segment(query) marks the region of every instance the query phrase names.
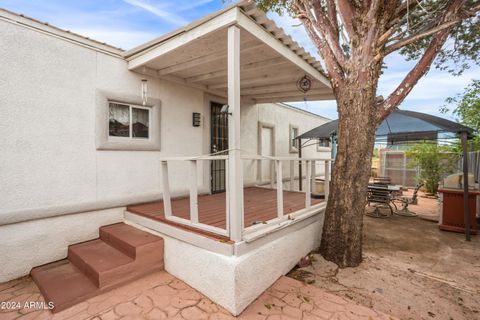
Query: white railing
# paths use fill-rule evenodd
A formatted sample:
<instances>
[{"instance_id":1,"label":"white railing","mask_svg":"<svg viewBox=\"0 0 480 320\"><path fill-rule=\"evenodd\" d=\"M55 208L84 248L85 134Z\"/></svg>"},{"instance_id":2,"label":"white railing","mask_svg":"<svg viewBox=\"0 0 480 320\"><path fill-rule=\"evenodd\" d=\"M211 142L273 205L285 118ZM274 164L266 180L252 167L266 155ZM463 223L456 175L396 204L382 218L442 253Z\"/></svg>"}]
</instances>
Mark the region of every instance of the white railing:
<instances>
[{"instance_id":1,"label":"white railing","mask_svg":"<svg viewBox=\"0 0 480 320\"><path fill-rule=\"evenodd\" d=\"M322 203L313 205L311 196L316 184L315 180L318 176L316 173L317 163L323 162L324 168L324 190L325 200L327 200L329 193L330 171L331 159L317 158L271 157L256 155L249 155L241 156L242 161L255 161L257 165L257 178L255 184L260 185L264 182L259 174L262 161L268 161L272 162L269 185L271 189L276 189L277 214L275 218L253 226L230 226L230 221L234 221L232 215L245 214L241 212L230 212L229 203L229 177L228 155L210 155L194 157L170 157L160 159L161 167L164 213L167 220L224 236L230 237L232 228L241 228L243 236L263 230L267 230L288 220L290 224L293 220L305 218L317 212ZM215 160L225 161L226 210L225 215L226 227L223 229L199 222L198 193L198 161L210 162ZM172 200L169 177L169 162L189 162L189 202L190 220L173 215L172 210ZM285 181L289 181L289 190L293 191L296 179L295 170L295 164L302 162L306 166L305 183L305 208L284 216L284 189L283 185ZM289 162L289 178L284 181L284 173L282 162Z\"/></svg>"},{"instance_id":2,"label":"white railing","mask_svg":"<svg viewBox=\"0 0 480 320\"><path fill-rule=\"evenodd\" d=\"M224 229L199 222L198 195L198 180L197 176L198 168L198 161L207 161L220 160L225 161L225 171L228 172L228 156L200 156L198 157L171 157L160 159L161 167L162 185L163 201L165 218L170 221L189 226L224 236L230 236L229 225L228 209L226 213L226 228ZM189 186L189 197L190 219L186 219L172 215L172 205L171 192L169 180L169 162L175 162L173 161L190 162L189 177L190 177ZM226 199L228 199L228 184L226 181L226 189L227 195ZM226 207L228 208L228 202L227 202Z\"/></svg>"},{"instance_id":3,"label":"white railing","mask_svg":"<svg viewBox=\"0 0 480 320\"><path fill-rule=\"evenodd\" d=\"M244 228L244 235L251 233L256 233L262 229L266 230L271 229L272 225L278 225L288 220L300 219L313 213L317 213L317 208L325 204L320 203L312 206L312 200L311 195L316 186L316 179L319 175L316 174L317 162L323 162L324 168L324 174L320 176L324 178L324 199L327 200L329 195L330 177L330 167L332 159L316 158L309 158L281 157L252 155L250 156L241 156L242 160L257 161L257 184L261 185L269 182L271 189L276 188L277 212L277 216L271 220ZM282 162L289 162L289 176L287 181L289 181L289 190L293 192L296 178L294 166L300 162L306 167L305 182L305 197L305 208L292 213L288 215L284 215L284 176ZM261 169L261 162L268 161L272 163L271 175L269 181L264 181L262 177L263 173ZM302 179L298 179L299 183Z\"/></svg>"}]
</instances>

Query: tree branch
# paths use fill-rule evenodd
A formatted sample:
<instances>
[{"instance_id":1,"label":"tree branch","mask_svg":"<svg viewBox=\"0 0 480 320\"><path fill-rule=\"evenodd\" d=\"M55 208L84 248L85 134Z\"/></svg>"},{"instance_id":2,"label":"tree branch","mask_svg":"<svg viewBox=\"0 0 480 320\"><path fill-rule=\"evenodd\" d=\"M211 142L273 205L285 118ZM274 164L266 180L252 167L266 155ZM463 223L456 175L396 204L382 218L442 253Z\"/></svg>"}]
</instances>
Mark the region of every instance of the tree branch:
<instances>
[{"instance_id":1,"label":"tree branch","mask_svg":"<svg viewBox=\"0 0 480 320\"><path fill-rule=\"evenodd\" d=\"M352 24L354 17L354 9L351 3L347 0L335 0L338 11L342 19L343 23L345 29L349 35L350 39L354 34L356 32L354 32Z\"/></svg>"},{"instance_id":2,"label":"tree branch","mask_svg":"<svg viewBox=\"0 0 480 320\"><path fill-rule=\"evenodd\" d=\"M420 78L428 71L435 58L447 39L454 24L452 24L447 27L436 31L436 32L421 58L414 67L407 75L400 84L390 95L384 102L379 105L379 110L381 119L385 118L405 99L408 94L417 83ZM450 17L458 11L460 7L464 4L465 0L452 0L450 3L445 13L442 17L440 23L444 24Z\"/></svg>"},{"instance_id":3,"label":"tree branch","mask_svg":"<svg viewBox=\"0 0 480 320\"><path fill-rule=\"evenodd\" d=\"M333 53L330 49L320 37L317 33L310 20L304 19L304 25L307 32L319 51L319 53L322 57L325 63L334 91L339 86L344 85L344 78L342 73L341 68L338 63L334 57Z\"/></svg>"},{"instance_id":4,"label":"tree branch","mask_svg":"<svg viewBox=\"0 0 480 320\"><path fill-rule=\"evenodd\" d=\"M310 1L303 1L302 13L305 13L305 18L311 22L313 26L321 35L326 44L329 46L330 50L334 56L337 61L337 64L343 69L345 66L347 58L343 50L340 45L338 35L328 20L322 9L315 4L320 4L317 0L313 1L313 3L315 14L318 20L316 20L311 11L310 5Z\"/></svg>"},{"instance_id":5,"label":"tree branch","mask_svg":"<svg viewBox=\"0 0 480 320\"><path fill-rule=\"evenodd\" d=\"M390 45L385 48L385 56L405 46L418 40L438 32L445 29L450 28L454 25L462 21L462 18L457 18L457 19L450 21L431 29L413 35L405 38L397 42Z\"/></svg>"},{"instance_id":6,"label":"tree branch","mask_svg":"<svg viewBox=\"0 0 480 320\"><path fill-rule=\"evenodd\" d=\"M416 0L418 1L413 0L411 1L406 1L399 6L394 15L395 18L389 26L389 27L393 25L395 23L403 18L409 11L414 9L422 0Z\"/></svg>"},{"instance_id":7,"label":"tree branch","mask_svg":"<svg viewBox=\"0 0 480 320\"><path fill-rule=\"evenodd\" d=\"M335 33L337 37L337 40L339 37L339 28L337 16L337 12L336 5L334 1L335 0L327 0L327 16L334 28Z\"/></svg>"}]
</instances>

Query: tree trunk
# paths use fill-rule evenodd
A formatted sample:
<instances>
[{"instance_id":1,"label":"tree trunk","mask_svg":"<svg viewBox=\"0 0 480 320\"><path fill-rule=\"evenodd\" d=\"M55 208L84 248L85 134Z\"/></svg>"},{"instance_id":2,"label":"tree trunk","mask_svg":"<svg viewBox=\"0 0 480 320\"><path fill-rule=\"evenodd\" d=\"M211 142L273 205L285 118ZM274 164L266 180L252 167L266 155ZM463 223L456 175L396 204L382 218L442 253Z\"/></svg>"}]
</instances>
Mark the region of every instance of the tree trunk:
<instances>
[{"instance_id":1,"label":"tree trunk","mask_svg":"<svg viewBox=\"0 0 480 320\"><path fill-rule=\"evenodd\" d=\"M324 258L335 263L341 267L349 267L358 266L362 260L362 239L363 217L365 211L367 187L371 171L371 162L377 125L379 121L379 115L375 104L376 82L364 81L359 77L336 90L339 115L339 127L337 132L338 146L332 177L329 199L326 210L320 251Z\"/></svg>"}]
</instances>

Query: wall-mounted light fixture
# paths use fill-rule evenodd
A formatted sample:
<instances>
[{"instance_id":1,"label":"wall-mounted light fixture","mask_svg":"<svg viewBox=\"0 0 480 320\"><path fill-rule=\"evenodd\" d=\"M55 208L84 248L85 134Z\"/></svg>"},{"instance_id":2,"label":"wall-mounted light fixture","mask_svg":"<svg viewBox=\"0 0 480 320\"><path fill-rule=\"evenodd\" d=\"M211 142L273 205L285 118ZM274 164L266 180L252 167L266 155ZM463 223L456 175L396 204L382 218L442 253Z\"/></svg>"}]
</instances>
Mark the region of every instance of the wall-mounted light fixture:
<instances>
[{"instance_id":1,"label":"wall-mounted light fixture","mask_svg":"<svg viewBox=\"0 0 480 320\"><path fill-rule=\"evenodd\" d=\"M141 88L142 104L145 106L147 103L147 79L142 79L141 82Z\"/></svg>"},{"instance_id":2,"label":"wall-mounted light fixture","mask_svg":"<svg viewBox=\"0 0 480 320\"><path fill-rule=\"evenodd\" d=\"M195 127L200 127L201 123L201 114L197 112L193 112L192 117L192 125Z\"/></svg>"}]
</instances>

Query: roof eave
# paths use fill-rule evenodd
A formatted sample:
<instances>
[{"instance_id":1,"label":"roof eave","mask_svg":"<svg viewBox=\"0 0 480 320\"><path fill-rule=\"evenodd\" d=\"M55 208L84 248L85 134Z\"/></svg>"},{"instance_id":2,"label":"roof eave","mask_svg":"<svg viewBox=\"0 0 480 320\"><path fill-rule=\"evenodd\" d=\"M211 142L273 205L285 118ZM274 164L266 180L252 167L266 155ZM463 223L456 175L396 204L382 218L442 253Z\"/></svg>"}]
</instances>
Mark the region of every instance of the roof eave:
<instances>
[{"instance_id":1,"label":"roof eave","mask_svg":"<svg viewBox=\"0 0 480 320\"><path fill-rule=\"evenodd\" d=\"M196 28L203 28L206 30L205 34L234 25L241 27L251 33L261 41L265 43L277 51L282 50L281 54L296 64L317 80L324 84L326 87L331 88L330 82L328 78L323 72L320 62L313 57L295 42L290 36L285 33L283 29L277 27L274 22L266 17L265 13L247 1L242 2L232 5L203 18L188 25L126 52L122 56L129 61L129 69L132 70L139 67L150 57L161 52L160 47L165 47L170 44L169 51L175 48L173 44L176 40L181 46L195 39L195 37L187 37L186 34L193 31ZM258 23L255 18L262 17L262 24ZM131 61L144 55L144 58L138 59L138 63ZM185 41L178 41L183 36Z\"/></svg>"}]
</instances>

